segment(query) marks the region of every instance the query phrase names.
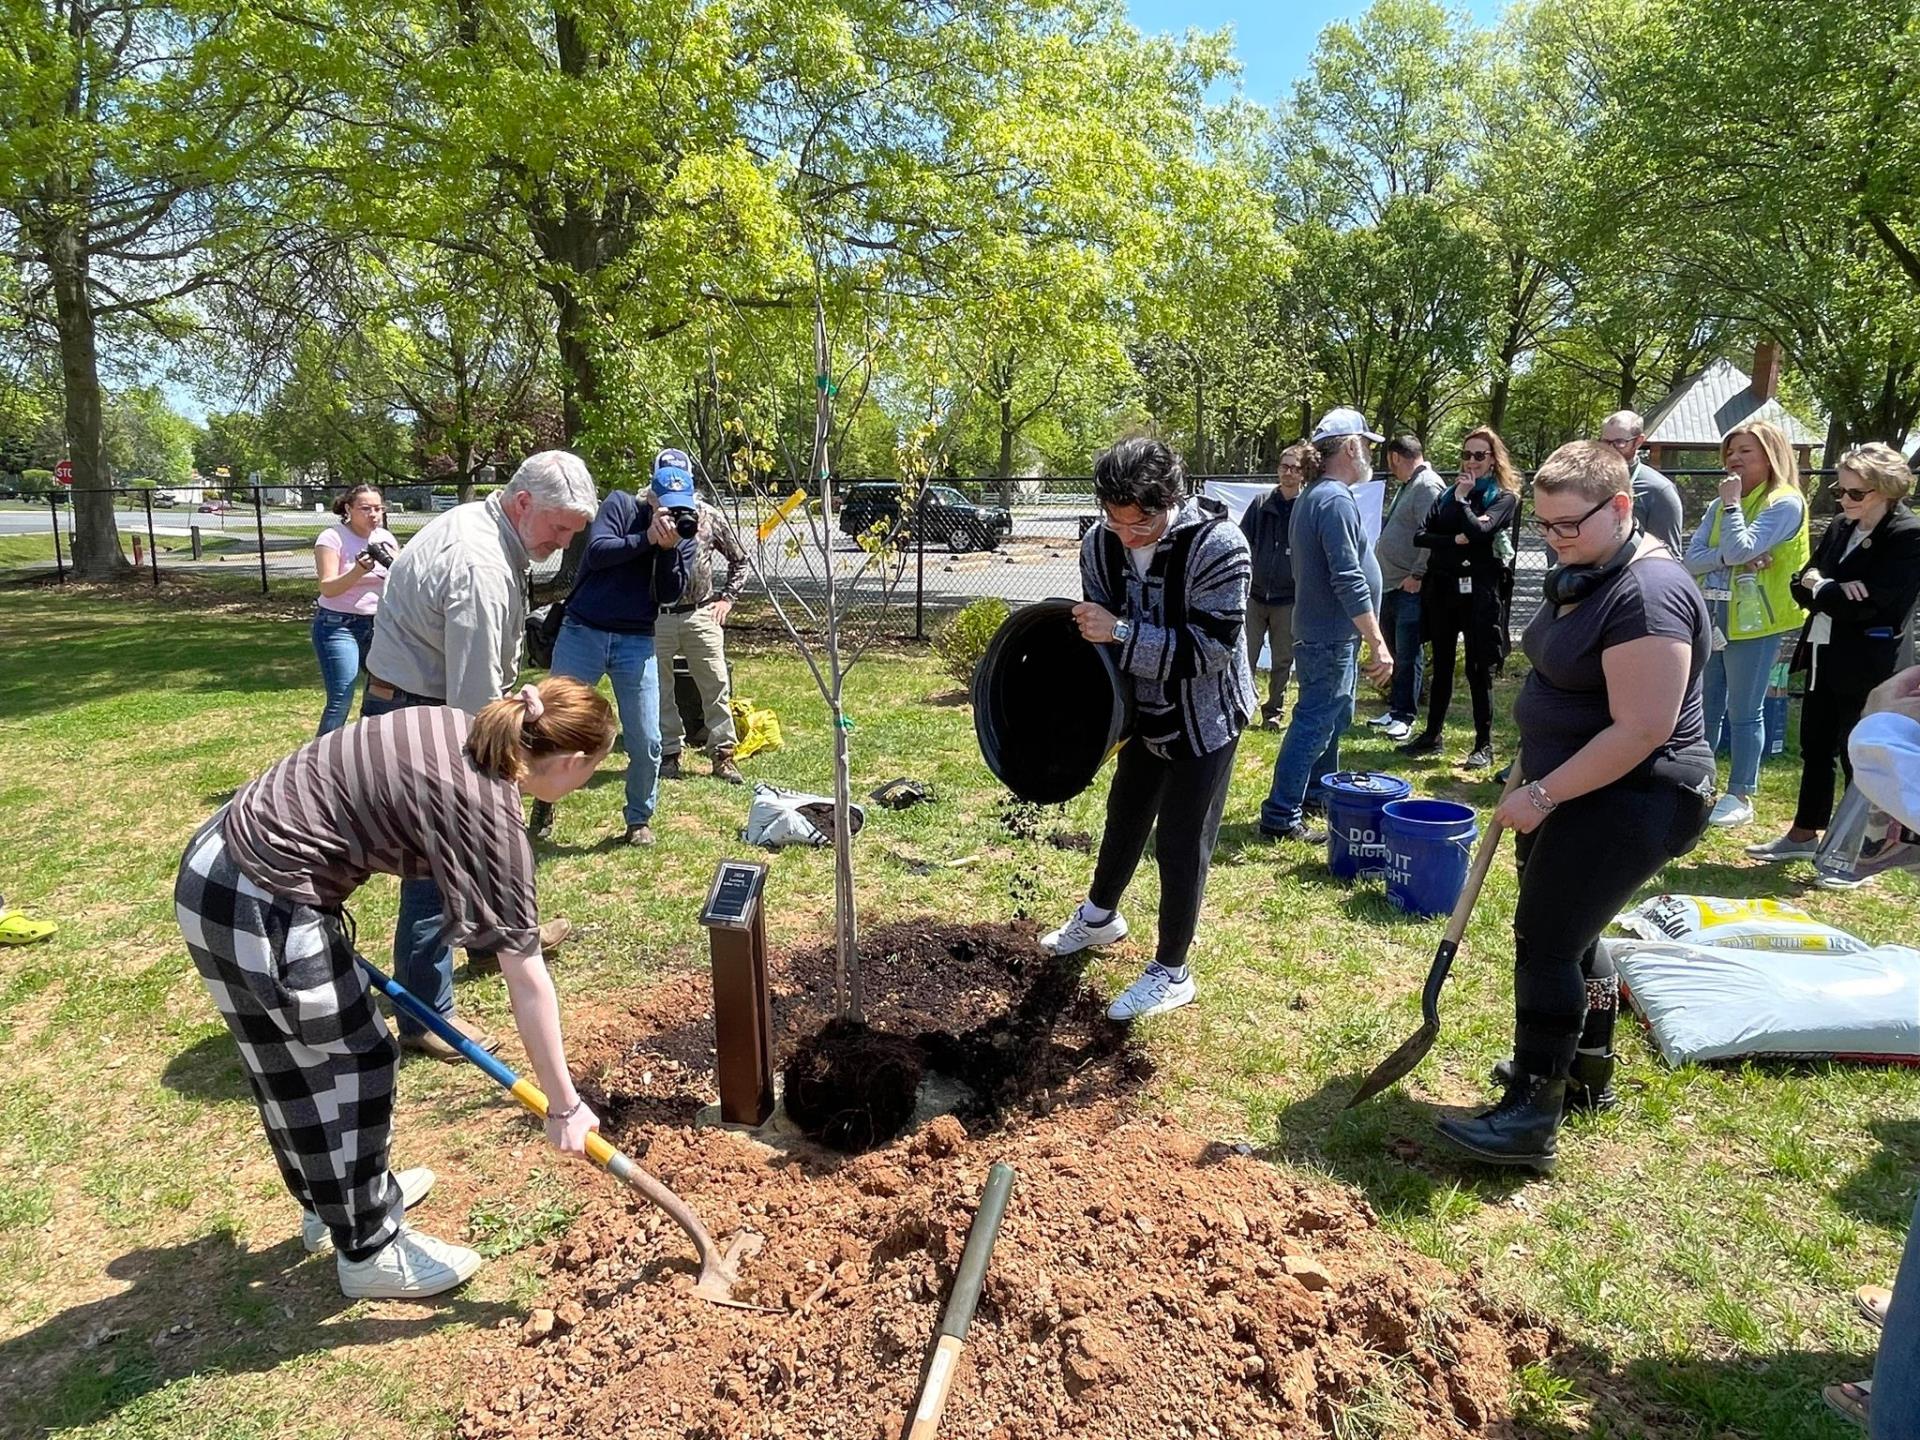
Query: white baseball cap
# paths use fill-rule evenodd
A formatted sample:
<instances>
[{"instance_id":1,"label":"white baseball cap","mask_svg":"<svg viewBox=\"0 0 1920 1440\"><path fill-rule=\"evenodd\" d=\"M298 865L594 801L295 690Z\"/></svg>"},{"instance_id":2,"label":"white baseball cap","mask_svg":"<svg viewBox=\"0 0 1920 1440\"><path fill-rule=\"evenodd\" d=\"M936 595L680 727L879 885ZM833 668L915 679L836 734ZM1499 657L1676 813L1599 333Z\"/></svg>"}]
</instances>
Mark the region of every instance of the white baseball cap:
<instances>
[{"instance_id":1,"label":"white baseball cap","mask_svg":"<svg viewBox=\"0 0 1920 1440\"><path fill-rule=\"evenodd\" d=\"M1359 435L1372 442L1379 443L1385 440L1383 436L1369 429L1364 415L1358 410L1350 407L1338 407L1327 412L1317 424L1311 437L1312 442L1316 444L1326 439L1349 435Z\"/></svg>"}]
</instances>

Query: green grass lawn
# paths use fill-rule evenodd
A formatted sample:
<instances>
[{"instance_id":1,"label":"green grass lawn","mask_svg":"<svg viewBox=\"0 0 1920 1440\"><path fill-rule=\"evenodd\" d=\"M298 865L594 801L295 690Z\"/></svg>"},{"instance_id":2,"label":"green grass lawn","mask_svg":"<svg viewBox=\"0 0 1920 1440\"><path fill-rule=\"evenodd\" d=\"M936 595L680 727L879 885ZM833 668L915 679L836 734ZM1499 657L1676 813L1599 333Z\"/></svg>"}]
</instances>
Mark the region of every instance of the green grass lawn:
<instances>
[{"instance_id":1,"label":"green grass lawn","mask_svg":"<svg viewBox=\"0 0 1920 1440\"><path fill-rule=\"evenodd\" d=\"M460 1337L518 1311L535 1284L527 1247L567 1223L572 1190L534 1136L462 1067L404 1066L398 1160L440 1170L433 1222L501 1257L444 1309L346 1306L321 1262L301 1266L292 1212L259 1136L231 1045L190 969L173 922L169 887L181 844L226 794L308 737L322 704L298 587L278 584L267 610L210 589L0 593L0 892L64 926L51 945L0 953L0 1433L223 1437L446 1434L460 1399ZM1818 1384L1867 1372L1873 1337L1849 1306L1853 1284L1892 1277L1920 1155L1920 1073L1811 1064L1668 1070L1630 1021L1622 1026L1622 1109L1569 1127L1556 1177L1528 1184L1458 1162L1432 1139L1431 1107L1477 1101L1510 1036L1512 860L1497 863L1444 1001L1441 1044L1408 1085L1358 1112L1340 1109L1358 1077L1418 1025L1417 993L1442 925L1397 918L1376 886L1334 887L1313 854L1257 844L1251 827L1279 737L1245 739L1195 957L1200 1003L1143 1027L1160 1068L1147 1102L1368 1197L1395 1233L1560 1327L1574 1344L1557 1370L1528 1375L1531 1434L1840 1438L1848 1432L1821 1409ZM934 782L941 802L901 814L873 811L858 844L864 914L1060 918L1084 890L1091 858L1010 837L952 684L921 651L873 655L849 696L859 789L905 774ZM702 779L666 787L654 853L618 850L619 762L565 806L541 867L543 909L572 917L580 933L555 964L565 1004L577 1019L668 970L706 964L695 912L714 862L738 851L746 794ZM1760 825L1709 839L1657 887L1717 894L1801 896L1820 916L1876 940L1914 937L1916 887L1908 876L1839 896L1744 862L1739 846L1785 827L1795 778L1791 762L1767 766ZM763 631L735 636L738 689L781 713L787 748L747 763L751 777L816 789L829 785L830 732L801 662ZM775 943L820 936L831 919L831 854L788 850L773 857L767 897ZM1370 732L1355 732L1350 763L1414 775L1423 792L1492 800L1439 764L1406 765ZM354 907L368 953L383 957L396 890L380 879ZM463 980L461 1006L489 1024L508 1023L500 980ZM1138 935L1150 935L1158 888L1149 867L1126 903ZM1062 824L1098 834L1103 786L1067 807ZM1103 981L1124 984L1144 957L1133 943L1096 965Z\"/></svg>"}]
</instances>

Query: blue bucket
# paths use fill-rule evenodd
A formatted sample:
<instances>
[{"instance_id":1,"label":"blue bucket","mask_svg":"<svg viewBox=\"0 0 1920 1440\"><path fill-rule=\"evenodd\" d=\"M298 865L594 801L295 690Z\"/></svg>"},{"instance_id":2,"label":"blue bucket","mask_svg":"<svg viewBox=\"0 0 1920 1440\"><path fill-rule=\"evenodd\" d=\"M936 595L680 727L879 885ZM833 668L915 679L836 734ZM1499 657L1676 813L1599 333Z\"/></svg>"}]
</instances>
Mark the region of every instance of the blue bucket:
<instances>
[{"instance_id":1,"label":"blue bucket","mask_svg":"<svg viewBox=\"0 0 1920 1440\"><path fill-rule=\"evenodd\" d=\"M1389 803L1406 799L1412 794L1409 781L1381 772L1338 772L1321 778L1326 797L1329 872L1343 882L1385 871L1385 849L1381 832L1382 809Z\"/></svg>"},{"instance_id":2,"label":"blue bucket","mask_svg":"<svg viewBox=\"0 0 1920 1440\"><path fill-rule=\"evenodd\" d=\"M1386 858L1387 897L1400 910L1416 916L1449 915L1460 898L1470 869L1472 848L1478 833L1477 816L1471 807L1449 801L1424 799L1389 802L1383 809L1382 829Z\"/></svg>"}]
</instances>

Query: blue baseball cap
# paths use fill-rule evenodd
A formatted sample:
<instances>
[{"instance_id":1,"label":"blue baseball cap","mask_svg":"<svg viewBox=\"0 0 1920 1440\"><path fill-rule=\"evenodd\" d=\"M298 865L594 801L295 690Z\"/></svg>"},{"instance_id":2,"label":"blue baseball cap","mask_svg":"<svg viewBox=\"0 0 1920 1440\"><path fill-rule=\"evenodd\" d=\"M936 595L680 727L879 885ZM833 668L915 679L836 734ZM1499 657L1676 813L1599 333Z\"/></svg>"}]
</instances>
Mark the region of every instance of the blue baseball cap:
<instances>
[{"instance_id":1,"label":"blue baseball cap","mask_svg":"<svg viewBox=\"0 0 1920 1440\"><path fill-rule=\"evenodd\" d=\"M686 453L680 449L668 448L660 451L655 459L651 487L654 494L669 508L693 508L697 499L690 461Z\"/></svg>"}]
</instances>

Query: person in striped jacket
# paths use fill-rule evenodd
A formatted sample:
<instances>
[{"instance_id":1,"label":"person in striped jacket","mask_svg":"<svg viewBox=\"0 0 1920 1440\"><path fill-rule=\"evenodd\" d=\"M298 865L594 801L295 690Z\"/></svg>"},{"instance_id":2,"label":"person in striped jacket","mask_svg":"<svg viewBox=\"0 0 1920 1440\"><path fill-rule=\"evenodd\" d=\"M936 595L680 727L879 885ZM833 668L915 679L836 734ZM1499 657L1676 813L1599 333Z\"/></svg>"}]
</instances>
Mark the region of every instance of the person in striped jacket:
<instances>
[{"instance_id":1,"label":"person in striped jacket","mask_svg":"<svg viewBox=\"0 0 1920 1440\"><path fill-rule=\"evenodd\" d=\"M1129 928L1118 907L1157 825L1156 853L1161 881L1161 911L1153 962L1111 1005L1108 1017L1124 1023L1189 1004L1197 993L1188 962L1240 735L1258 704L1243 637L1251 571L1249 544L1220 502L1188 494L1182 462L1159 439L1130 438L1099 455L1093 477L1104 523L1089 530L1080 547L1084 600L1073 613L1082 637L1113 649L1115 662L1133 691L1135 725L1122 746L1108 798L1105 828L1088 897L1062 926L1041 938L1044 949L1059 956L1121 940Z\"/></svg>"}]
</instances>

